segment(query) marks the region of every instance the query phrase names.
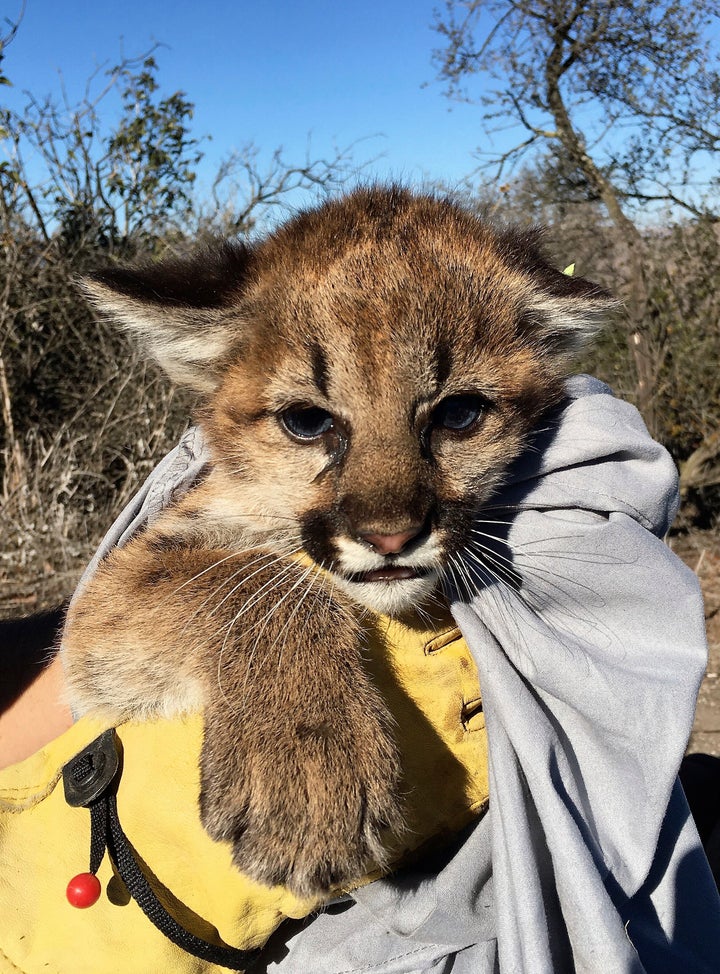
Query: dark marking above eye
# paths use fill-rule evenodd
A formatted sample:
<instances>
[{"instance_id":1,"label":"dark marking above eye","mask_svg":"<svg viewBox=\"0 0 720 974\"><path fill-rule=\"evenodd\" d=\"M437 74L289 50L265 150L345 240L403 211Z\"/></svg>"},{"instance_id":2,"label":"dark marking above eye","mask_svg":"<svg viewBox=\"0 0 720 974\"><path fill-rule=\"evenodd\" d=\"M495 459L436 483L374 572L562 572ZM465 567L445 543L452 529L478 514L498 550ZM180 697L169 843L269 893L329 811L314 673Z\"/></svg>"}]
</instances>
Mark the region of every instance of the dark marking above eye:
<instances>
[{"instance_id":1,"label":"dark marking above eye","mask_svg":"<svg viewBox=\"0 0 720 974\"><path fill-rule=\"evenodd\" d=\"M436 348L434 364L435 370L435 379L438 387L442 385L451 374L453 362L451 349L447 342L439 341Z\"/></svg>"},{"instance_id":2,"label":"dark marking above eye","mask_svg":"<svg viewBox=\"0 0 720 974\"><path fill-rule=\"evenodd\" d=\"M328 396L328 388L329 372L327 358L323 349L318 343L313 343L311 350L311 360L313 381L320 392L326 397Z\"/></svg>"}]
</instances>

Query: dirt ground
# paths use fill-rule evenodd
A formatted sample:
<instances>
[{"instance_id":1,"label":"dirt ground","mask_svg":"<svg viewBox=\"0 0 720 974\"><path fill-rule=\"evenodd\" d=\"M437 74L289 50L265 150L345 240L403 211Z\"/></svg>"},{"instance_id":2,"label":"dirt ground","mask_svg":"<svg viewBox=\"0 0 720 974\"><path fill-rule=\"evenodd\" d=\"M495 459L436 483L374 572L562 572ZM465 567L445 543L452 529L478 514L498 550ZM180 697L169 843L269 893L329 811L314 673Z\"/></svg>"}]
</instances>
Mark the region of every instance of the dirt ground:
<instances>
[{"instance_id":1,"label":"dirt ground","mask_svg":"<svg viewBox=\"0 0 720 974\"><path fill-rule=\"evenodd\" d=\"M720 756L720 531L695 531L671 537L670 544L673 549L698 576L704 595L709 648L709 658L707 670L699 695L695 724L689 747L689 752L703 752ZM60 603L73 589L85 558L76 562L78 551L71 560L74 564L63 563L64 559L53 562L39 556L29 558L19 567L11 551L0 552L0 618L25 615ZM92 553L88 546L87 557Z\"/></svg>"}]
</instances>

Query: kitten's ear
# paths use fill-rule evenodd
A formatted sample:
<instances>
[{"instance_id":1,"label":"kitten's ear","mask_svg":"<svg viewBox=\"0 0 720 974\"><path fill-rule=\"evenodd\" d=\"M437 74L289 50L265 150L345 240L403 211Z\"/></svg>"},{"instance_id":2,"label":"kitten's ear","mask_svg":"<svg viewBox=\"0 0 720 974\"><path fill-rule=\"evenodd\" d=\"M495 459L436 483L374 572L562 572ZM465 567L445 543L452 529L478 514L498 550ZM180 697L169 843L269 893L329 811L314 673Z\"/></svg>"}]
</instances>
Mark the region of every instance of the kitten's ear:
<instances>
[{"instance_id":1,"label":"kitten's ear","mask_svg":"<svg viewBox=\"0 0 720 974\"><path fill-rule=\"evenodd\" d=\"M132 267L112 267L83 278L80 282L81 288L95 308L136 336L172 379L201 392L212 392L218 381L217 366L237 333L228 313L233 299L245 288L252 252L240 243L216 242L191 256Z\"/></svg>"},{"instance_id":2,"label":"kitten's ear","mask_svg":"<svg viewBox=\"0 0 720 974\"><path fill-rule=\"evenodd\" d=\"M545 231L541 226L521 229L511 228L506 231L503 241L507 260L525 276L528 287L523 297L524 309L520 322L520 331L533 341L539 342L553 354L571 356L586 348L621 305L607 290L588 280L574 275L574 263L561 273L549 260L544 245Z\"/></svg>"},{"instance_id":3,"label":"kitten's ear","mask_svg":"<svg viewBox=\"0 0 720 974\"><path fill-rule=\"evenodd\" d=\"M621 303L608 291L589 280L559 271L544 260L533 268L532 274L534 285L528 304L525 323L548 349L557 354L575 355L588 346L607 322L621 308Z\"/></svg>"}]
</instances>

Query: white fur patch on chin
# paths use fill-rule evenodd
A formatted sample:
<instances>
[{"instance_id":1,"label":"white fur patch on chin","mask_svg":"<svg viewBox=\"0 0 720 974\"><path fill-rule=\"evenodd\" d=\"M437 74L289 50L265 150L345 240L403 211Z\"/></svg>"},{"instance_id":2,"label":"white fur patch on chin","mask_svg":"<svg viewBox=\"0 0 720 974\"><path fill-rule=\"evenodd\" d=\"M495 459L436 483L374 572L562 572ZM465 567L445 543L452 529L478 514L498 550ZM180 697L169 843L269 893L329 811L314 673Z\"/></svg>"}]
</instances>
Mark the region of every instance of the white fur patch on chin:
<instances>
[{"instance_id":1,"label":"white fur patch on chin","mask_svg":"<svg viewBox=\"0 0 720 974\"><path fill-rule=\"evenodd\" d=\"M334 576L337 586L349 596L353 601L374 611L391 616L401 614L422 604L436 590L439 580L439 575L435 570L419 578L371 582L353 582L339 575Z\"/></svg>"}]
</instances>

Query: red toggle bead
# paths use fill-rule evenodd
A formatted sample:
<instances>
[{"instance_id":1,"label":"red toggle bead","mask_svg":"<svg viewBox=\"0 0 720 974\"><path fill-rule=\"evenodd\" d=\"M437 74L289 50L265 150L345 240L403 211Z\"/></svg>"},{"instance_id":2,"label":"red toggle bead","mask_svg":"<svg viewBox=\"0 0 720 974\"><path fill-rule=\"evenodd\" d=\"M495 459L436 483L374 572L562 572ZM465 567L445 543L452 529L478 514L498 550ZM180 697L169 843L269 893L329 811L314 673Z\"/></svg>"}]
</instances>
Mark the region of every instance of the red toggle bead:
<instances>
[{"instance_id":1,"label":"red toggle bead","mask_svg":"<svg viewBox=\"0 0 720 974\"><path fill-rule=\"evenodd\" d=\"M98 900L101 894L101 883L93 873L81 873L72 878L68 884L66 894L68 902L74 907L83 909L94 905Z\"/></svg>"}]
</instances>

